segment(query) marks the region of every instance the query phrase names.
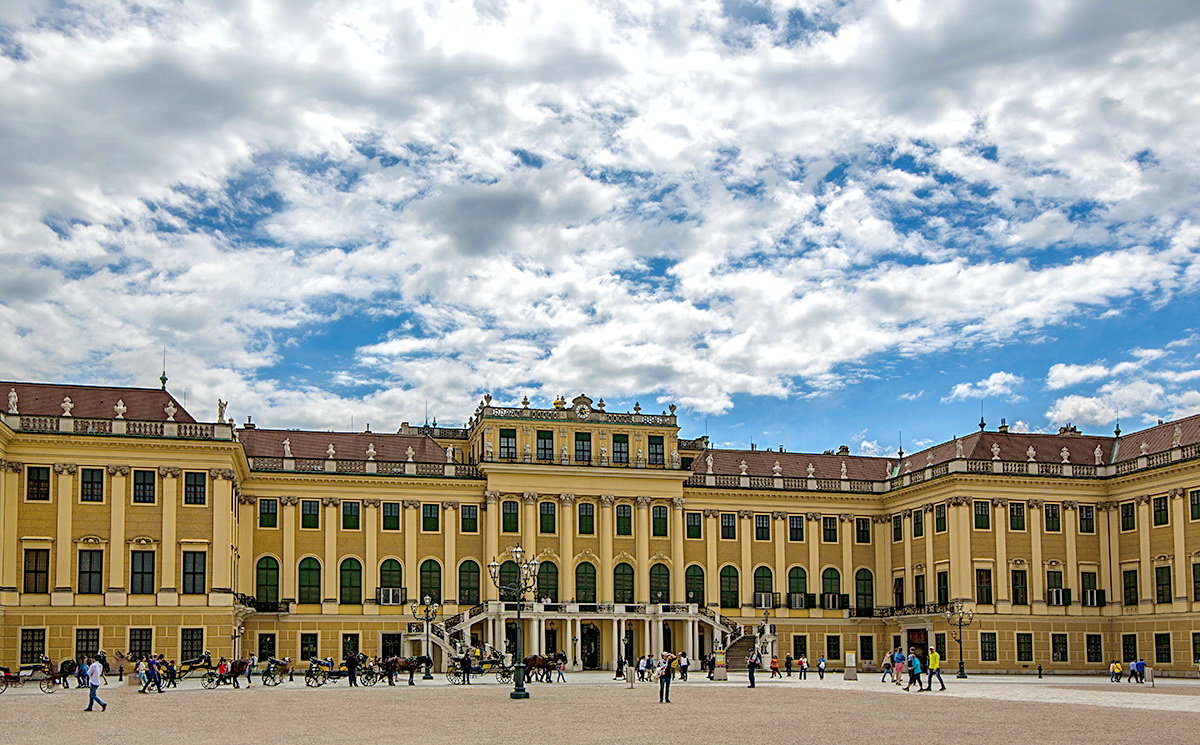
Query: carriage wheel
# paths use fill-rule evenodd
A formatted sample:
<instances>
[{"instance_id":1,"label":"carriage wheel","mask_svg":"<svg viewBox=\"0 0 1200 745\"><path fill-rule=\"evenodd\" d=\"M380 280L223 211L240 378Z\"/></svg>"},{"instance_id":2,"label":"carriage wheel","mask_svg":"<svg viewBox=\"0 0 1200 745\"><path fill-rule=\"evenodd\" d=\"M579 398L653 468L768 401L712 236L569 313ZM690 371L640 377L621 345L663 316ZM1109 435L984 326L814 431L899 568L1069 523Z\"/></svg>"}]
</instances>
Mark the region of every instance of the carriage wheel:
<instances>
[{"instance_id":1,"label":"carriage wheel","mask_svg":"<svg viewBox=\"0 0 1200 745\"><path fill-rule=\"evenodd\" d=\"M368 687L373 686L379 682L381 676L377 670L371 669L366 669L359 677L359 682Z\"/></svg>"},{"instance_id":2,"label":"carriage wheel","mask_svg":"<svg viewBox=\"0 0 1200 745\"><path fill-rule=\"evenodd\" d=\"M462 674L458 669L453 669L446 673L447 678L452 685L459 685L464 683L464 679Z\"/></svg>"},{"instance_id":3,"label":"carriage wheel","mask_svg":"<svg viewBox=\"0 0 1200 745\"><path fill-rule=\"evenodd\" d=\"M203 688L209 690L216 689L219 684L219 677L217 673L210 671L203 676L201 683Z\"/></svg>"},{"instance_id":4,"label":"carriage wheel","mask_svg":"<svg viewBox=\"0 0 1200 745\"><path fill-rule=\"evenodd\" d=\"M321 687L326 681L326 676L324 672L320 670L310 668L305 674L305 685L311 687Z\"/></svg>"},{"instance_id":5,"label":"carriage wheel","mask_svg":"<svg viewBox=\"0 0 1200 745\"><path fill-rule=\"evenodd\" d=\"M40 688L43 693L53 693L57 689L56 682L56 678L47 676L38 683Z\"/></svg>"},{"instance_id":6,"label":"carriage wheel","mask_svg":"<svg viewBox=\"0 0 1200 745\"><path fill-rule=\"evenodd\" d=\"M283 679L281 674L277 671L264 671L261 676L263 684L267 686L272 687L279 685Z\"/></svg>"},{"instance_id":7,"label":"carriage wheel","mask_svg":"<svg viewBox=\"0 0 1200 745\"><path fill-rule=\"evenodd\" d=\"M498 683L506 684L512 681L513 677L513 671L509 668L500 668L496 670L495 675Z\"/></svg>"},{"instance_id":8,"label":"carriage wheel","mask_svg":"<svg viewBox=\"0 0 1200 745\"><path fill-rule=\"evenodd\" d=\"M7 689L8 685L7 676L1 673L0 674L0 695Z\"/></svg>"}]
</instances>

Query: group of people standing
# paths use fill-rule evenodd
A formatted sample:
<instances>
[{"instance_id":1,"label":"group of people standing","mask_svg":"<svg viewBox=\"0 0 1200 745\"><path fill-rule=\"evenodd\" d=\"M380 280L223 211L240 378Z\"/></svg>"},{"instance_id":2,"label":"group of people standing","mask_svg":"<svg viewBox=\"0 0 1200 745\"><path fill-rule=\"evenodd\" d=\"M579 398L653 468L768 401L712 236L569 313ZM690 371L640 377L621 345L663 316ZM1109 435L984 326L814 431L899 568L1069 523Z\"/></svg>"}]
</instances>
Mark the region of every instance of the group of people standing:
<instances>
[{"instance_id":1,"label":"group of people standing","mask_svg":"<svg viewBox=\"0 0 1200 745\"><path fill-rule=\"evenodd\" d=\"M928 648L926 655L921 655L916 648L910 647L906 655L901 647L897 647L885 655L881 663L882 672L881 682L891 682L907 691L915 684L918 692L931 692L935 676L940 684L939 692L946 689L940 669L941 656L934 647ZM922 674L927 675L927 683L922 684ZM906 672L908 674L907 683L902 680Z\"/></svg>"},{"instance_id":2,"label":"group of people standing","mask_svg":"<svg viewBox=\"0 0 1200 745\"><path fill-rule=\"evenodd\" d=\"M1126 671L1128 675L1126 682L1130 682L1145 683L1146 677L1146 665L1144 659L1140 659L1128 662L1124 668L1122 664L1119 660L1113 660L1109 666L1110 682L1121 682L1123 674Z\"/></svg>"},{"instance_id":3,"label":"group of people standing","mask_svg":"<svg viewBox=\"0 0 1200 745\"><path fill-rule=\"evenodd\" d=\"M691 662L686 652L672 653L663 651L661 659L656 659L650 654L638 657L632 665L637 680L642 682L662 678L658 671L664 666L664 660L670 659L672 676L677 675L682 682L688 680L688 672ZM624 679L627 662L621 657L617 662L617 669L614 679Z\"/></svg>"}]
</instances>

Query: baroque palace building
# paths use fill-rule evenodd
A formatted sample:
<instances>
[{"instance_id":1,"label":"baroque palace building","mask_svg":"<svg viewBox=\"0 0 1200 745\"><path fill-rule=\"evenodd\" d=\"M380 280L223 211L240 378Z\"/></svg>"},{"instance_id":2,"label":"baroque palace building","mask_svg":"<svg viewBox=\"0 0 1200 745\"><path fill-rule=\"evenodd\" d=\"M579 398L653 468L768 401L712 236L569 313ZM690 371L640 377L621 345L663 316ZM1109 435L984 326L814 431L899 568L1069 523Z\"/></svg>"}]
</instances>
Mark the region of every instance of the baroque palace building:
<instances>
[{"instance_id":1,"label":"baroque palace building","mask_svg":"<svg viewBox=\"0 0 1200 745\"><path fill-rule=\"evenodd\" d=\"M487 574L494 557L504 577L515 570L503 554L515 544L541 559L537 589L521 609L525 648L530 653L566 652L575 669L611 668L615 660L668 648L698 655L728 644L731 662L756 641L781 654L825 655L837 669L851 652L868 668L890 647L936 645L953 666L959 655L944 612L960 603L976 615L963 634L963 655L971 671L1082 670L1139 657L1167 674L1194 673L1200 645L1200 416L1169 422L1132 434L1096 438L1068 427L1053 435L984 430L899 458L711 448L705 438L680 439L675 413L612 412L583 395L545 409L495 405L487 395L464 428L402 426L397 433L272 430L225 421L197 422L167 390L0 383L7 400L0 426L0 665L95 652L162 652L178 659L249 653L295 657L421 653L427 632L410 614L408 602L428 595L443 607L428 636L438 664L463 643L505 649L516 635L514 598L502 598Z\"/></svg>"}]
</instances>

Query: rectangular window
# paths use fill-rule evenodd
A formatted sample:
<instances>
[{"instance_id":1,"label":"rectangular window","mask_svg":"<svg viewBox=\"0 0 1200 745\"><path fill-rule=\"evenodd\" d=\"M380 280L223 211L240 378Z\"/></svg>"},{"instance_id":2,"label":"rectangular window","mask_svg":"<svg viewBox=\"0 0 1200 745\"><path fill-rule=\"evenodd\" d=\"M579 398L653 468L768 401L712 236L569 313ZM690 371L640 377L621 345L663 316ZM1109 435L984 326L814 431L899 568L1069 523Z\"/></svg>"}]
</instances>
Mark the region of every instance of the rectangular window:
<instances>
[{"instance_id":1,"label":"rectangular window","mask_svg":"<svg viewBox=\"0 0 1200 745\"><path fill-rule=\"evenodd\" d=\"M1155 633L1154 637L1155 651L1155 662L1158 664L1172 664L1171 636L1169 632L1167 633Z\"/></svg>"},{"instance_id":2,"label":"rectangular window","mask_svg":"<svg viewBox=\"0 0 1200 745\"><path fill-rule=\"evenodd\" d=\"M478 533L478 505L462 505L460 508L460 532L466 534Z\"/></svg>"},{"instance_id":3,"label":"rectangular window","mask_svg":"<svg viewBox=\"0 0 1200 745\"><path fill-rule=\"evenodd\" d=\"M184 497L184 505L205 505L207 501L207 474L202 472L185 472Z\"/></svg>"},{"instance_id":4,"label":"rectangular window","mask_svg":"<svg viewBox=\"0 0 1200 745\"><path fill-rule=\"evenodd\" d=\"M1026 504L1023 502L1010 502L1008 508L1009 513L1010 531L1026 531Z\"/></svg>"},{"instance_id":5,"label":"rectangular window","mask_svg":"<svg viewBox=\"0 0 1200 745\"><path fill-rule=\"evenodd\" d=\"M276 633L259 633L257 636L257 656L260 661L268 660L276 656L277 652L276 643Z\"/></svg>"},{"instance_id":6,"label":"rectangular window","mask_svg":"<svg viewBox=\"0 0 1200 745\"><path fill-rule=\"evenodd\" d=\"M1170 603L1173 599L1173 594L1171 570L1171 566L1157 566L1155 570L1156 603Z\"/></svg>"},{"instance_id":7,"label":"rectangular window","mask_svg":"<svg viewBox=\"0 0 1200 745\"><path fill-rule=\"evenodd\" d=\"M46 636L45 629L21 629L20 664L39 664L45 652Z\"/></svg>"},{"instance_id":8,"label":"rectangular window","mask_svg":"<svg viewBox=\"0 0 1200 745\"><path fill-rule=\"evenodd\" d=\"M360 503L356 501L351 501L347 500L342 502L342 530L358 530L360 526Z\"/></svg>"},{"instance_id":9,"label":"rectangular window","mask_svg":"<svg viewBox=\"0 0 1200 745\"><path fill-rule=\"evenodd\" d=\"M183 559L182 594L203 594L207 593L206 570L206 553L199 551L183 551Z\"/></svg>"},{"instance_id":10,"label":"rectangular window","mask_svg":"<svg viewBox=\"0 0 1200 745\"><path fill-rule=\"evenodd\" d=\"M1200 563L1193 563L1192 566L1193 592L1193 601L1200 601Z\"/></svg>"},{"instance_id":11,"label":"rectangular window","mask_svg":"<svg viewBox=\"0 0 1200 745\"><path fill-rule=\"evenodd\" d=\"M130 656L145 657L149 655L153 652L153 641L152 643L153 632L153 628L129 628L129 635L128 652Z\"/></svg>"},{"instance_id":12,"label":"rectangular window","mask_svg":"<svg viewBox=\"0 0 1200 745\"><path fill-rule=\"evenodd\" d=\"M651 510L652 536L657 537L666 537L668 534L668 510L666 506L660 505L652 505Z\"/></svg>"},{"instance_id":13,"label":"rectangular window","mask_svg":"<svg viewBox=\"0 0 1200 745\"><path fill-rule=\"evenodd\" d=\"M1190 491L1189 497L1190 513L1191 520L1200 520L1200 489Z\"/></svg>"},{"instance_id":14,"label":"rectangular window","mask_svg":"<svg viewBox=\"0 0 1200 745\"><path fill-rule=\"evenodd\" d=\"M307 660L318 656L319 652L318 641L318 633L302 633L300 636L300 659Z\"/></svg>"},{"instance_id":15,"label":"rectangular window","mask_svg":"<svg viewBox=\"0 0 1200 745\"><path fill-rule=\"evenodd\" d=\"M1017 661L1022 662L1033 662L1033 637L1031 633L1016 633Z\"/></svg>"},{"instance_id":16,"label":"rectangular window","mask_svg":"<svg viewBox=\"0 0 1200 745\"><path fill-rule=\"evenodd\" d=\"M903 540L903 518L901 514L892 515L892 538L893 542L899 542Z\"/></svg>"},{"instance_id":17,"label":"rectangular window","mask_svg":"<svg viewBox=\"0 0 1200 745\"><path fill-rule=\"evenodd\" d=\"M874 643L874 637L870 635L859 635L858 642L859 659L865 662L875 660Z\"/></svg>"},{"instance_id":18,"label":"rectangular window","mask_svg":"<svg viewBox=\"0 0 1200 745\"><path fill-rule=\"evenodd\" d=\"M1103 661L1102 634L1085 634L1085 647L1086 661L1090 663L1099 663Z\"/></svg>"},{"instance_id":19,"label":"rectangular window","mask_svg":"<svg viewBox=\"0 0 1200 745\"><path fill-rule=\"evenodd\" d=\"M1057 503L1050 503L1048 502L1043 504L1045 531L1049 533L1054 533L1061 532L1061 505Z\"/></svg>"},{"instance_id":20,"label":"rectangular window","mask_svg":"<svg viewBox=\"0 0 1200 745\"><path fill-rule=\"evenodd\" d=\"M507 459L515 459L517 455L517 442L515 429L499 429L499 457Z\"/></svg>"},{"instance_id":21,"label":"rectangular window","mask_svg":"<svg viewBox=\"0 0 1200 745\"><path fill-rule=\"evenodd\" d=\"M81 490L80 495L80 502L104 502L104 470L99 468L81 468L80 473Z\"/></svg>"},{"instance_id":22,"label":"rectangular window","mask_svg":"<svg viewBox=\"0 0 1200 745\"><path fill-rule=\"evenodd\" d=\"M76 629L75 640L75 656L78 658L96 655L100 649L100 630L96 628L82 628Z\"/></svg>"},{"instance_id":23,"label":"rectangular window","mask_svg":"<svg viewBox=\"0 0 1200 745\"><path fill-rule=\"evenodd\" d=\"M823 543L837 543L839 539L838 534L838 518L833 516L826 516L822 518Z\"/></svg>"},{"instance_id":24,"label":"rectangular window","mask_svg":"<svg viewBox=\"0 0 1200 745\"><path fill-rule=\"evenodd\" d=\"M548 501L544 501L539 504L539 532L543 534L553 534L557 532L556 517L556 504Z\"/></svg>"},{"instance_id":25,"label":"rectangular window","mask_svg":"<svg viewBox=\"0 0 1200 745\"><path fill-rule=\"evenodd\" d=\"M736 539L736 515L731 513L720 513L720 537L724 540L732 540Z\"/></svg>"},{"instance_id":26,"label":"rectangular window","mask_svg":"<svg viewBox=\"0 0 1200 745\"><path fill-rule=\"evenodd\" d=\"M997 661L997 634L994 632L982 632L980 636L981 660L987 662L992 662Z\"/></svg>"},{"instance_id":27,"label":"rectangular window","mask_svg":"<svg viewBox=\"0 0 1200 745\"><path fill-rule=\"evenodd\" d=\"M1081 589L1086 591L1089 590L1097 590L1097 573L1093 571L1081 571Z\"/></svg>"},{"instance_id":28,"label":"rectangular window","mask_svg":"<svg viewBox=\"0 0 1200 745\"><path fill-rule=\"evenodd\" d=\"M615 509L616 523L616 535L621 536L628 536L632 535L632 506L628 504L618 504Z\"/></svg>"},{"instance_id":29,"label":"rectangular window","mask_svg":"<svg viewBox=\"0 0 1200 745\"><path fill-rule=\"evenodd\" d=\"M974 528L981 530L990 530L991 506L989 501L977 500L974 503Z\"/></svg>"},{"instance_id":30,"label":"rectangular window","mask_svg":"<svg viewBox=\"0 0 1200 745\"><path fill-rule=\"evenodd\" d=\"M580 503L578 510L578 532L582 535L595 535L595 505L591 503Z\"/></svg>"},{"instance_id":31,"label":"rectangular window","mask_svg":"<svg viewBox=\"0 0 1200 745\"><path fill-rule=\"evenodd\" d=\"M1138 569L1130 569L1122 571L1123 589L1123 605L1129 606L1138 605L1139 601L1138 573Z\"/></svg>"},{"instance_id":32,"label":"rectangular window","mask_svg":"<svg viewBox=\"0 0 1200 745\"><path fill-rule=\"evenodd\" d=\"M1012 596L1012 603L1015 605L1029 605L1027 570L1011 570Z\"/></svg>"},{"instance_id":33,"label":"rectangular window","mask_svg":"<svg viewBox=\"0 0 1200 745\"><path fill-rule=\"evenodd\" d=\"M381 506L382 512L382 529L389 531L399 531L401 528L401 504L398 502L383 502Z\"/></svg>"},{"instance_id":34,"label":"rectangular window","mask_svg":"<svg viewBox=\"0 0 1200 745\"><path fill-rule=\"evenodd\" d=\"M511 533L515 533L519 532L519 504L514 500L508 500L501 503L501 526L502 532Z\"/></svg>"},{"instance_id":35,"label":"rectangular window","mask_svg":"<svg viewBox=\"0 0 1200 745\"><path fill-rule=\"evenodd\" d=\"M1061 589L1063 585L1063 573L1059 570L1046 570L1046 586L1048 590Z\"/></svg>"},{"instance_id":36,"label":"rectangular window","mask_svg":"<svg viewBox=\"0 0 1200 745\"><path fill-rule=\"evenodd\" d=\"M202 656L204 649L204 628L182 628L180 631L180 653L181 661L192 660L196 659Z\"/></svg>"},{"instance_id":37,"label":"rectangular window","mask_svg":"<svg viewBox=\"0 0 1200 745\"><path fill-rule=\"evenodd\" d=\"M575 432L575 462L589 463L592 459L591 438L590 433L586 432Z\"/></svg>"},{"instance_id":38,"label":"rectangular window","mask_svg":"<svg viewBox=\"0 0 1200 745\"><path fill-rule=\"evenodd\" d=\"M949 571L938 571L936 574L936 588L937 596L936 603L943 605L948 604L949 600Z\"/></svg>"},{"instance_id":39,"label":"rectangular window","mask_svg":"<svg viewBox=\"0 0 1200 745\"><path fill-rule=\"evenodd\" d=\"M702 514L697 512L688 512L685 516L686 537L690 539L700 539L702 536Z\"/></svg>"},{"instance_id":40,"label":"rectangular window","mask_svg":"<svg viewBox=\"0 0 1200 745\"><path fill-rule=\"evenodd\" d=\"M916 574L914 577L914 603L917 605L926 605L926 583L924 574Z\"/></svg>"},{"instance_id":41,"label":"rectangular window","mask_svg":"<svg viewBox=\"0 0 1200 745\"><path fill-rule=\"evenodd\" d=\"M935 633L935 649L936 649L941 651L941 659L945 661L950 659L950 649L947 644L946 633Z\"/></svg>"},{"instance_id":42,"label":"rectangular window","mask_svg":"<svg viewBox=\"0 0 1200 745\"><path fill-rule=\"evenodd\" d=\"M1136 528L1135 505L1131 502L1127 502L1120 505L1120 519L1121 531L1131 531Z\"/></svg>"},{"instance_id":43,"label":"rectangular window","mask_svg":"<svg viewBox=\"0 0 1200 745\"><path fill-rule=\"evenodd\" d=\"M978 567L975 571L976 581L976 602L979 604L991 604L993 601L992 584L992 570Z\"/></svg>"},{"instance_id":44,"label":"rectangular window","mask_svg":"<svg viewBox=\"0 0 1200 745\"><path fill-rule=\"evenodd\" d=\"M804 539L805 527L805 520L803 515L791 515L789 518L789 540L793 542L802 542Z\"/></svg>"},{"instance_id":45,"label":"rectangular window","mask_svg":"<svg viewBox=\"0 0 1200 745\"><path fill-rule=\"evenodd\" d=\"M1152 498L1152 521L1154 526L1163 526L1169 524L1168 498L1164 496Z\"/></svg>"},{"instance_id":46,"label":"rectangular window","mask_svg":"<svg viewBox=\"0 0 1200 745\"><path fill-rule=\"evenodd\" d=\"M826 658L832 660L841 658L841 635L826 635Z\"/></svg>"},{"instance_id":47,"label":"rectangular window","mask_svg":"<svg viewBox=\"0 0 1200 745\"><path fill-rule=\"evenodd\" d=\"M78 579L77 592L81 594L103 594L102 578L103 572L103 550L79 550L78 555Z\"/></svg>"},{"instance_id":48,"label":"rectangular window","mask_svg":"<svg viewBox=\"0 0 1200 745\"><path fill-rule=\"evenodd\" d=\"M437 503L426 503L422 505L422 532L436 532L440 530L440 518L441 506Z\"/></svg>"},{"instance_id":49,"label":"rectangular window","mask_svg":"<svg viewBox=\"0 0 1200 745\"><path fill-rule=\"evenodd\" d=\"M554 460L554 438L553 431L543 430L536 431L536 457L540 460Z\"/></svg>"},{"instance_id":50,"label":"rectangular window","mask_svg":"<svg viewBox=\"0 0 1200 745\"><path fill-rule=\"evenodd\" d=\"M794 658L806 657L808 652L807 645L807 635L795 634L792 637L792 653Z\"/></svg>"},{"instance_id":51,"label":"rectangular window","mask_svg":"<svg viewBox=\"0 0 1200 745\"><path fill-rule=\"evenodd\" d=\"M1078 508L1079 532L1082 534L1095 534L1095 507L1092 505L1080 505Z\"/></svg>"},{"instance_id":52,"label":"rectangular window","mask_svg":"<svg viewBox=\"0 0 1200 745\"><path fill-rule=\"evenodd\" d=\"M757 514L754 516L755 532L755 540L760 541L767 541L771 540L771 536L770 515L764 514Z\"/></svg>"},{"instance_id":53,"label":"rectangular window","mask_svg":"<svg viewBox=\"0 0 1200 745\"><path fill-rule=\"evenodd\" d=\"M32 501L48 501L50 497L50 468L46 466L31 466L26 469L26 499Z\"/></svg>"},{"instance_id":54,"label":"rectangular window","mask_svg":"<svg viewBox=\"0 0 1200 745\"><path fill-rule=\"evenodd\" d=\"M905 581L903 576L898 576L893 578L893 602L894 606L898 607L906 605L905 598Z\"/></svg>"},{"instance_id":55,"label":"rectangular window","mask_svg":"<svg viewBox=\"0 0 1200 745\"><path fill-rule=\"evenodd\" d=\"M871 518L861 517L855 518L856 530L856 537L855 539L857 544L870 544L872 539L871 522Z\"/></svg>"},{"instance_id":56,"label":"rectangular window","mask_svg":"<svg viewBox=\"0 0 1200 745\"><path fill-rule=\"evenodd\" d=\"M612 438L612 462L626 464L629 462L629 442L627 434L614 434Z\"/></svg>"},{"instance_id":57,"label":"rectangular window","mask_svg":"<svg viewBox=\"0 0 1200 745\"><path fill-rule=\"evenodd\" d=\"M320 529L320 502L316 500L301 500L301 529Z\"/></svg>"},{"instance_id":58,"label":"rectangular window","mask_svg":"<svg viewBox=\"0 0 1200 745\"><path fill-rule=\"evenodd\" d=\"M344 633L342 636L342 659L352 655L356 655L359 653L360 639L360 635L356 633Z\"/></svg>"},{"instance_id":59,"label":"rectangular window","mask_svg":"<svg viewBox=\"0 0 1200 745\"><path fill-rule=\"evenodd\" d=\"M1138 659L1138 647L1136 634L1122 634L1122 661L1134 661Z\"/></svg>"},{"instance_id":60,"label":"rectangular window","mask_svg":"<svg viewBox=\"0 0 1200 745\"><path fill-rule=\"evenodd\" d=\"M24 549L24 564L23 593L48 593L49 559L50 553L49 549Z\"/></svg>"},{"instance_id":61,"label":"rectangular window","mask_svg":"<svg viewBox=\"0 0 1200 745\"><path fill-rule=\"evenodd\" d=\"M947 531L947 519L946 504L937 504L934 508L935 533L942 533Z\"/></svg>"},{"instance_id":62,"label":"rectangular window","mask_svg":"<svg viewBox=\"0 0 1200 745\"><path fill-rule=\"evenodd\" d=\"M921 538L924 534L924 514L922 510L918 509L913 511L912 518L912 530L913 538Z\"/></svg>"},{"instance_id":63,"label":"rectangular window","mask_svg":"<svg viewBox=\"0 0 1200 745\"><path fill-rule=\"evenodd\" d=\"M142 504L152 504L156 502L156 475L154 471L148 470L133 470L133 503Z\"/></svg>"},{"instance_id":64,"label":"rectangular window","mask_svg":"<svg viewBox=\"0 0 1200 745\"><path fill-rule=\"evenodd\" d=\"M1068 662L1068 638L1067 634L1061 633L1053 633L1051 636L1052 652L1052 662Z\"/></svg>"},{"instance_id":65,"label":"rectangular window","mask_svg":"<svg viewBox=\"0 0 1200 745\"><path fill-rule=\"evenodd\" d=\"M130 594L155 594L155 552L136 550L131 552Z\"/></svg>"},{"instance_id":66,"label":"rectangular window","mask_svg":"<svg viewBox=\"0 0 1200 745\"><path fill-rule=\"evenodd\" d=\"M1193 664L1200 664L1200 633L1194 632L1192 634L1192 648Z\"/></svg>"},{"instance_id":67,"label":"rectangular window","mask_svg":"<svg viewBox=\"0 0 1200 745\"><path fill-rule=\"evenodd\" d=\"M262 498L258 500L258 523L260 528L274 528L278 527L278 500Z\"/></svg>"},{"instance_id":68,"label":"rectangular window","mask_svg":"<svg viewBox=\"0 0 1200 745\"><path fill-rule=\"evenodd\" d=\"M648 438L648 462L652 465L661 465L665 463L664 444L664 438L660 435L650 435Z\"/></svg>"}]
</instances>

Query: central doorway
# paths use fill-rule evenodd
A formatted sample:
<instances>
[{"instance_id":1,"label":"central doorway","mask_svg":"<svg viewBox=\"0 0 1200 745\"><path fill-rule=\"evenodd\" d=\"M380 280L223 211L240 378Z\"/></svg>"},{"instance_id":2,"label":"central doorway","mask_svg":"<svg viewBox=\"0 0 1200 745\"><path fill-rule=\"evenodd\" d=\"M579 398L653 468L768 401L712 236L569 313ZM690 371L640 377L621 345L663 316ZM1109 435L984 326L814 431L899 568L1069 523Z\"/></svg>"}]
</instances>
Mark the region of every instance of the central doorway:
<instances>
[{"instance_id":1,"label":"central doorway","mask_svg":"<svg viewBox=\"0 0 1200 745\"><path fill-rule=\"evenodd\" d=\"M601 669L601 658L600 631L598 627L591 623L584 623L581 628L580 652L582 668L589 670Z\"/></svg>"}]
</instances>

